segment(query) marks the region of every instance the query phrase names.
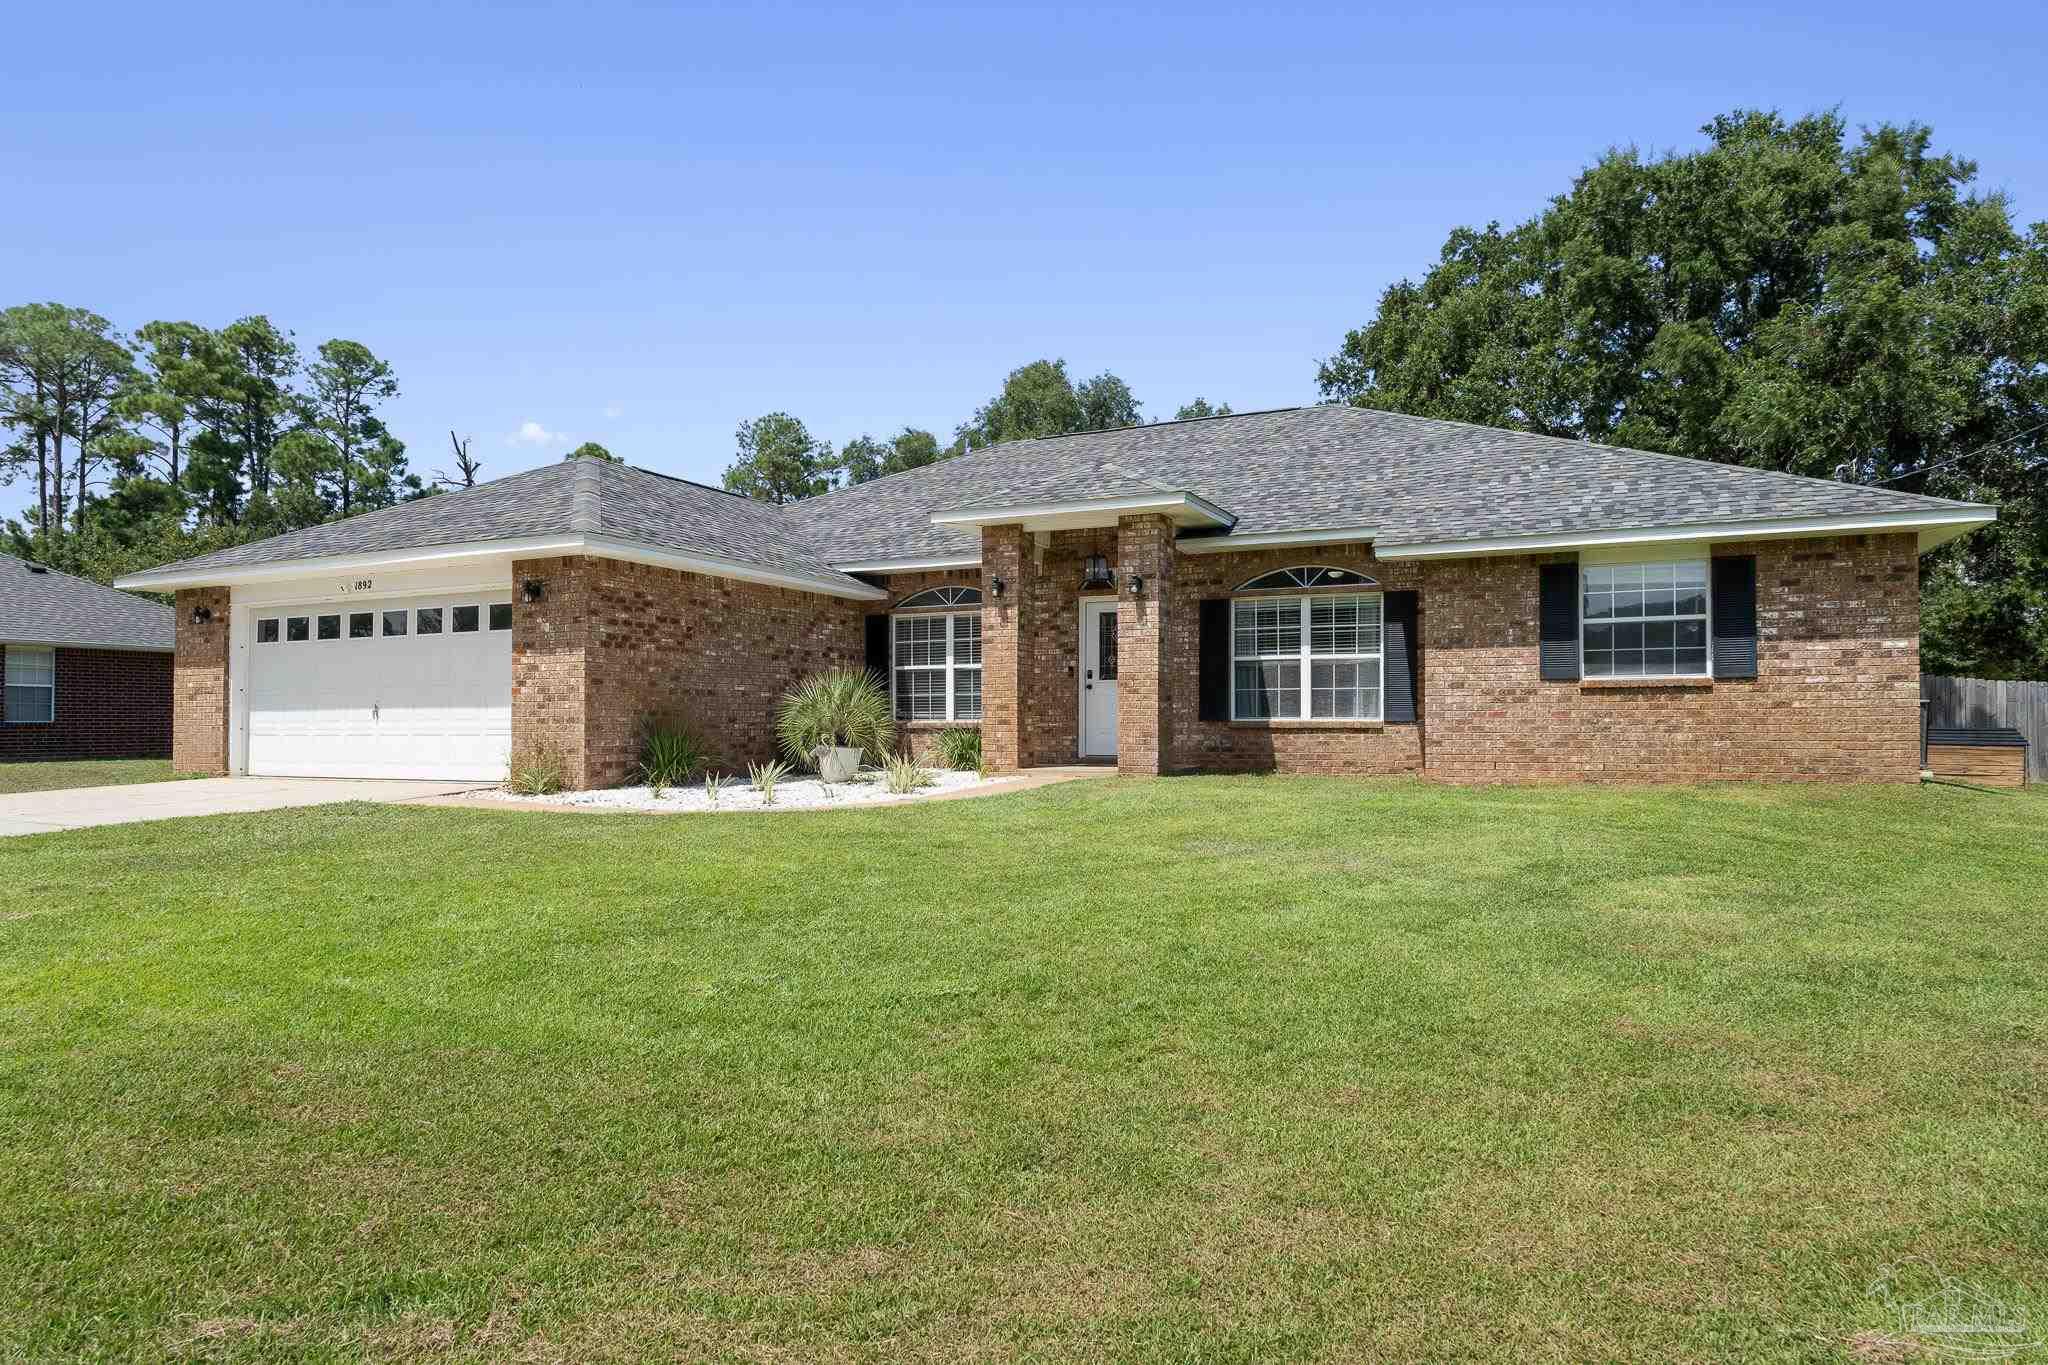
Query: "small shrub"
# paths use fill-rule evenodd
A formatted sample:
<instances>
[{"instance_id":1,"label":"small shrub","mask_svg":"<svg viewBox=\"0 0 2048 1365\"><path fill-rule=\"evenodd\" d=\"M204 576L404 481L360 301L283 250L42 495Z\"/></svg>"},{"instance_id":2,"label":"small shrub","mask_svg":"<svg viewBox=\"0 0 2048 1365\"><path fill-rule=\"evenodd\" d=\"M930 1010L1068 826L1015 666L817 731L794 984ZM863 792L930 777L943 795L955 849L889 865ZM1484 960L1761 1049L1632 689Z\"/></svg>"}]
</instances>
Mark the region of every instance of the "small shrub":
<instances>
[{"instance_id":1,"label":"small shrub","mask_svg":"<svg viewBox=\"0 0 2048 1365\"><path fill-rule=\"evenodd\" d=\"M935 779L931 772L909 757L901 756L889 759L883 769L888 791L894 794L908 794L918 789L934 785Z\"/></svg>"},{"instance_id":2,"label":"small shrub","mask_svg":"<svg viewBox=\"0 0 2048 1365\"><path fill-rule=\"evenodd\" d=\"M705 741L685 727L657 727L649 730L643 742L640 770L646 785L657 790L685 784L698 774L709 769L716 761Z\"/></svg>"},{"instance_id":3,"label":"small shrub","mask_svg":"<svg viewBox=\"0 0 2048 1365\"><path fill-rule=\"evenodd\" d=\"M530 746L513 755L509 768L508 787L518 794L537 796L551 795L561 792L565 781L566 764L559 750L543 746Z\"/></svg>"},{"instance_id":4,"label":"small shrub","mask_svg":"<svg viewBox=\"0 0 2048 1365\"><path fill-rule=\"evenodd\" d=\"M709 803L713 808L717 807L721 795L729 785L730 777L716 772L707 772L703 781L704 789Z\"/></svg>"},{"instance_id":5,"label":"small shrub","mask_svg":"<svg viewBox=\"0 0 2048 1365\"><path fill-rule=\"evenodd\" d=\"M791 772L790 764L779 760L772 760L765 764L754 763L749 765L749 777L754 787L760 794L764 805L774 805L776 788Z\"/></svg>"},{"instance_id":6,"label":"small shrub","mask_svg":"<svg viewBox=\"0 0 2048 1365\"><path fill-rule=\"evenodd\" d=\"M956 771L977 771L981 765L982 750L980 731L964 727L953 727L942 731L936 737L936 751L940 762L945 768Z\"/></svg>"},{"instance_id":7,"label":"small shrub","mask_svg":"<svg viewBox=\"0 0 2048 1365\"><path fill-rule=\"evenodd\" d=\"M872 674L860 669L838 669L809 676L784 696L777 707L776 730L784 753L792 762L815 768L817 750L823 747L859 748L879 758L894 746L895 726L887 692Z\"/></svg>"}]
</instances>

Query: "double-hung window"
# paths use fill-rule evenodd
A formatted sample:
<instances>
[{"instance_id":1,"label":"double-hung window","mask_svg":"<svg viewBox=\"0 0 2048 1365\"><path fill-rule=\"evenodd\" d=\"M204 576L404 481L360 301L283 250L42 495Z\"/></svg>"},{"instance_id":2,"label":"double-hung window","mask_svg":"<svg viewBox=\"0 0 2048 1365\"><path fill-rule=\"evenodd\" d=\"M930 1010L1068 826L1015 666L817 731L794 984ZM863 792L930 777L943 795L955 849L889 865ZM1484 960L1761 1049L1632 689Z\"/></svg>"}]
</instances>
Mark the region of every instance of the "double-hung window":
<instances>
[{"instance_id":1,"label":"double-hung window","mask_svg":"<svg viewBox=\"0 0 2048 1365\"><path fill-rule=\"evenodd\" d=\"M1382 597L1378 593L1249 597L1233 602L1232 717L1238 720L1342 719L1376 721L1382 719Z\"/></svg>"},{"instance_id":2,"label":"double-hung window","mask_svg":"<svg viewBox=\"0 0 2048 1365\"><path fill-rule=\"evenodd\" d=\"M954 613L920 612L892 617L892 673L895 714L899 720L979 720L981 716L982 681L981 622L979 611Z\"/></svg>"},{"instance_id":3,"label":"double-hung window","mask_svg":"<svg viewBox=\"0 0 2048 1365\"><path fill-rule=\"evenodd\" d=\"M1707 676L1709 619L1708 565L1703 559L1685 561L1581 566L1582 673L1585 678Z\"/></svg>"},{"instance_id":4,"label":"double-hung window","mask_svg":"<svg viewBox=\"0 0 2048 1365\"><path fill-rule=\"evenodd\" d=\"M4 718L6 724L48 724L54 721L55 666L53 647L6 646L4 658L5 683Z\"/></svg>"}]
</instances>

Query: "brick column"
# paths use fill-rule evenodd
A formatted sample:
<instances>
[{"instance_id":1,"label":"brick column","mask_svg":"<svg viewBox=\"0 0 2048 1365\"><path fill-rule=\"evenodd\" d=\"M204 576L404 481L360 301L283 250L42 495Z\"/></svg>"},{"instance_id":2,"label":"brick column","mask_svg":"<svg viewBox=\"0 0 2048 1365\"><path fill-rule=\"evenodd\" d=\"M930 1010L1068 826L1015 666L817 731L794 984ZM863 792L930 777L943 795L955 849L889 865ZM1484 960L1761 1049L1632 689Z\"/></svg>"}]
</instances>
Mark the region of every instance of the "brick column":
<instances>
[{"instance_id":1,"label":"brick column","mask_svg":"<svg viewBox=\"0 0 2048 1365\"><path fill-rule=\"evenodd\" d=\"M1167 770L1170 745L1167 618L1175 568L1174 527L1170 519L1155 514L1122 517L1118 525L1116 568L1118 576L1118 683L1117 716L1118 769L1120 776L1157 775ZM1133 590L1132 575L1143 577L1143 590Z\"/></svg>"},{"instance_id":2,"label":"brick column","mask_svg":"<svg viewBox=\"0 0 2048 1365\"><path fill-rule=\"evenodd\" d=\"M513 565L512 699L512 761L516 766L525 758L551 757L561 763L566 788L583 789L592 785L588 751L589 704L587 654L590 627L593 560L583 557L518 560ZM543 600L530 604L521 599L520 584L529 578L542 583Z\"/></svg>"},{"instance_id":3,"label":"brick column","mask_svg":"<svg viewBox=\"0 0 2048 1365\"><path fill-rule=\"evenodd\" d=\"M229 590L225 588L182 589L175 596L175 643L173 689L172 766L178 772L218 775L227 773L229 706ZM194 624L193 612L201 607L211 614L204 624Z\"/></svg>"},{"instance_id":4,"label":"brick column","mask_svg":"<svg viewBox=\"0 0 2048 1365\"><path fill-rule=\"evenodd\" d=\"M1028 588L1031 565L1022 529L1016 526L983 527L981 575L985 593L982 612L983 714L981 725L983 758L994 771L1013 771L1021 767L1024 681L1020 670L1024 667ZM994 581L1003 578L1007 587L1001 598L995 596Z\"/></svg>"}]
</instances>

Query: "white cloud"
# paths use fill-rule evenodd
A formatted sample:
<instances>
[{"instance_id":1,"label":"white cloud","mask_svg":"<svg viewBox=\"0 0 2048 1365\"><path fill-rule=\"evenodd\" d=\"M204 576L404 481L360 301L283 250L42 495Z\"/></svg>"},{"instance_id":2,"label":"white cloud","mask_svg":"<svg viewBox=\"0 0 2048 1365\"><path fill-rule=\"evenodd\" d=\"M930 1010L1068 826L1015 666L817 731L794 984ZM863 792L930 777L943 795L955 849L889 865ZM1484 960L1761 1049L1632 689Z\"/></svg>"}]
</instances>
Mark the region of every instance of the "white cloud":
<instances>
[{"instance_id":1,"label":"white cloud","mask_svg":"<svg viewBox=\"0 0 2048 1365\"><path fill-rule=\"evenodd\" d=\"M602 415L608 419L617 419L623 415L623 407L618 404L609 404L603 408Z\"/></svg>"},{"instance_id":2,"label":"white cloud","mask_svg":"<svg viewBox=\"0 0 2048 1365\"><path fill-rule=\"evenodd\" d=\"M544 446L564 443L569 439L566 433L549 430L537 421L527 420L521 424L517 432L509 438L512 443L539 446Z\"/></svg>"}]
</instances>

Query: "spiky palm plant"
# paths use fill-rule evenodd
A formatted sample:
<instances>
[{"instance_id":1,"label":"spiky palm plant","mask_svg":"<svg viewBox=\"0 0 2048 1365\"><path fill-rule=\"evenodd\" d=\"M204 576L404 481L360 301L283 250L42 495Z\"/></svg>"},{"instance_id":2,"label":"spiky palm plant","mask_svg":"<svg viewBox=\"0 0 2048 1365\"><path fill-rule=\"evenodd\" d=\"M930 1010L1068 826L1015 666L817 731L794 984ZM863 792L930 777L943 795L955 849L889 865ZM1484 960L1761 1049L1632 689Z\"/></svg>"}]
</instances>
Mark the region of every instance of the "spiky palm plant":
<instances>
[{"instance_id":1,"label":"spiky palm plant","mask_svg":"<svg viewBox=\"0 0 2048 1365\"><path fill-rule=\"evenodd\" d=\"M895 727L887 694L870 673L857 669L836 669L809 676L784 696L777 708L776 725L779 742L791 761L814 769L817 765L816 752L823 747L859 748L876 761L883 759L894 745Z\"/></svg>"}]
</instances>

